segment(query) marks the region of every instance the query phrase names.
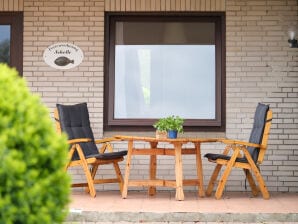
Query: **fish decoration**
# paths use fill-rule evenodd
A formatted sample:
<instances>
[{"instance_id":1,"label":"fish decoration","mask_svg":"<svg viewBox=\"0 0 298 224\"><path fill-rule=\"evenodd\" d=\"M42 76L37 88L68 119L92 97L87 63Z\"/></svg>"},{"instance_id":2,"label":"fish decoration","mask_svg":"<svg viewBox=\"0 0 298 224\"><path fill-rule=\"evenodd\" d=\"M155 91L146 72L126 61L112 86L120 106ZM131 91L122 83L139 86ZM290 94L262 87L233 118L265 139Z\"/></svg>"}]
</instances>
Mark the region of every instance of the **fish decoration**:
<instances>
[{"instance_id":1,"label":"fish decoration","mask_svg":"<svg viewBox=\"0 0 298 224\"><path fill-rule=\"evenodd\" d=\"M61 66L65 66L71 63L74 64L74 60L72 60L64 56L60 56L62 57L58 57L54 62L56 65Z\"/></svg>"}]
</instances>

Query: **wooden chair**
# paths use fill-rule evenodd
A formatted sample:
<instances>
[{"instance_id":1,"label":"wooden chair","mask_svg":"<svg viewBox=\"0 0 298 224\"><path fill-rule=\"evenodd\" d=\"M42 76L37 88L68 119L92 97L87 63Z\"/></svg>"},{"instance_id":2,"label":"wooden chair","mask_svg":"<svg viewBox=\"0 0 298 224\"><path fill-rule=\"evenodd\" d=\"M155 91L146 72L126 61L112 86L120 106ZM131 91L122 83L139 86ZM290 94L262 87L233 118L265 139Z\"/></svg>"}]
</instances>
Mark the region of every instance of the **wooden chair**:
<instances>
[{"instance_id":1,"label":"wooden chair","mask_svg":"<svg viewBox=\"0 0 298 224\"><path fill-rule=\"evenodd\" d=\"M209 161L217 163L208 185L206 193L207 197L211 195L215 183L222 166L226 166L218 185L215 195L216 199L220 199L222 195L227 180L232 168L242 168L250 185L253 195L257 196L260 190L264 199L269 199L270 195L268 191L263 178L260 172L259 166L263 161L266 149L272 120L272 111L270 110L268 105L261 104L259 103L256 109L253 127L250 137L249 142L226 139L219 140L226 145L223 154L217 154L209 153L205 155ZM260 187L257 187L250 171L254 173L257 182Z\"/></svg>"},{"instance_id":2,"label":"wooden chair","mask_svg":"<svg viewBox=\"0 0 298 224\"><path fill-rule=\"evenodd\" d=\"M123 179L118 163L124 159L124 156L128 153L125 151L113 152L110 142L117 139L109 138L99 140L95 140L93 134L90 124L87 103L80 103L82 104L70 105L65 105L57 104L57 107L54 112L54 116L56 121L56 128L58 132L64 132L68 135L70 147L68 158L69 156L69 161L65 168L66 171L70 167L77 166L81 166L85 174L87 181L82 183L78 183L72 184L72 187L82 187L86 186L86 192L89 192L92 197L96 197L96 192L94 184L113 183L119 183L120 190L122 193ZM116 174L116 178L110 179L95 179L96 173L100 165L112 164ZM101 148L97 149L97 144L101 144Z\"/></svg>"}]
</instances>

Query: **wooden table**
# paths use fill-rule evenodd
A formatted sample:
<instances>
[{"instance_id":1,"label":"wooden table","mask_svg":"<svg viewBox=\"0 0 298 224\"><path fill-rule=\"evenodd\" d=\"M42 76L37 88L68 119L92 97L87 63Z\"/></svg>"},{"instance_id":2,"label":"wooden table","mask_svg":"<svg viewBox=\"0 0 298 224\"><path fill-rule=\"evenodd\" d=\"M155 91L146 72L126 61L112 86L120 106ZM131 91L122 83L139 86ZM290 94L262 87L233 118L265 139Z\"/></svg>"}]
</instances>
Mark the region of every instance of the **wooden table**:
<instances>
[{"instance_id":1,"label":"wooden table","mask_svg":"<svg viewBox=\"0 0 298 224\"><path fill-rule=\"evenodd\" d=\"M126 198L129 185L130 186L145 186L149 187L148 192L150 196L156 195L156 186L162 186L171 187L176 189L176 200L184 200L183 186L198 186L198 195L202 198L205 194L203 182L203 173L201 155L201 151L200 147L201 143L212 142L216 142L218 139L210 138L188 138L166 139L159 139L151 137L125 136L114 136L117 138L123 140L128 141L128 152L126 162L124 181L122 193L122 198ZM150 155L150 171L148 180L131 180L129 179L131 164L131 160L133 155ZM175 156L175 180L157 179L156 174L156 167L157 155ZM189 179L183 180L182 155L186 155L193 154L196 156L196 161L197 179ZM134 147L134 142L147 142L150 144L150 148L138 148ZM171 144L175 147L173 148L159 148L158 145L159 142L163 142ZM188 143L193 143L194 147L188 148L182 148L183 145Z\"/></svg>"}]
</instances>

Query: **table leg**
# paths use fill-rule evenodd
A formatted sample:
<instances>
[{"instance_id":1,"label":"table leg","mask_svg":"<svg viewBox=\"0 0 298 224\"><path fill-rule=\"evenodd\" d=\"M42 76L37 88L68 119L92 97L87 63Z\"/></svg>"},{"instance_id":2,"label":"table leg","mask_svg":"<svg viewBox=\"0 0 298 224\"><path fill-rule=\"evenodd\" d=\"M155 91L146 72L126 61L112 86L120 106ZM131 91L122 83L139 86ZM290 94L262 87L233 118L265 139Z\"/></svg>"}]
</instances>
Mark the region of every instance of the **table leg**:
<instances>
[{"instance_id":1,"label":"table leg","mask_svg":"<svg viewBox=\"0 0 298 224\"><path fill-rule=\"evenodd\" d=\"M176 184L176 200L180 200L178 201L184 200L183 183L183 176L182 159L182 144L180 143L174 143L175 157L175 166Z\"/></svg>"},{"instance_id":2,"label":"table leg","mask_svg":"<svg viewBox=\"0 0 298 224\"><path fill-rule=\"evenodd\" d=\"M150 180L155 180L156 178L157 159L157 156L155 155L150 155ZM156 193L156 187L154 186L149 186L148 193L150 196L154 196ZM151 149L156 148L158 143L156 142L150 142Z\"/></svg>"},{"instance_id":3,"label":"table leg","mask_svg":"<svg viewBox=\"0 0 298 224\"><path fill-rule=\"evenodd\" d=\"M204 197L205 195L204 187L203 176L202 162L201 155L200 143L195 143L196 153L197 172L198 180L198 193L199 197Z\"/></svg>"},{"instance_id":4,"label":"table leg","mask_svg":"<svg viewBox=\"0 0 298 224\"><path fill-rule=\"evenodd\" d=\"M122 198L126 198L127 197L128 185L129 178L130 172L131 159L132 155L133 145L133 140L129 140L128 143L128 151L126 160L126 164L124 180L122 194Z\"/></svg>"}]
</instances>

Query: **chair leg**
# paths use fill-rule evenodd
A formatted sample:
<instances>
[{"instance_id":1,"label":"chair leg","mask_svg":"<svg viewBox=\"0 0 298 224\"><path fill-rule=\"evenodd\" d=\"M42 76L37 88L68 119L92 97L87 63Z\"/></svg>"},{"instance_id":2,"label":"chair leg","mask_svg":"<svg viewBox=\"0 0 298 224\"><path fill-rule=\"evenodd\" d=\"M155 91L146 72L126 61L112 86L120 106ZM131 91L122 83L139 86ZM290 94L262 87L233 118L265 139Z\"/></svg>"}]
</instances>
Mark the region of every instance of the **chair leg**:
<instances>
[{"instance_id":1,"label":"chair leg","mask_svg":"<svg viewBox=\"0 0 298 224\"><path fill-rule=\"evenodd\" d=\"M260 190L264 199L269 199L270 197L270 195L267 188L264 180L260 173L260 172L257 167L253 163L252 169L256 177L256 179L259 185Z\"/></svg>"},{"instance_id":2,"label":"chair leg","mask_svg":"<svg viewBox=\"0 0 298 224\"><path fill-rule=\"evenodd\" d=\"M113 164L117 177L117 178L119 181L119 186L121 194L122 194L123 186L123 179L120 168L119 169L119 165L118 162L113 162Z\"/></svg>"},{"instance_id":3,"label":"chair leg","mask_svg":"<svg viewBox=\"0 0 298 224\"><path fill-rule=\"evenodd\" d=\"M95 176L99 165L97 164L93 164L91 170L91 176L94 181L95 177ZM86 187L85 190L86 193L89 193L90 192L89 187Z\"/></svg>"},{"instance_id":4,"label":"chair leg","mask_svg":"<svg viewBox=\"0 0 298 224\"><path fill-rule=\"evenodd\" d=\"M216 199L221 199L223 191L229 175L231 171L232 167L229 167L227 166L218 184L218 185L215 195Z\"/></svg>"},{"instance_id":5,"label":"chair leg","mask_svg":"<svg viewBox=\"0 0 298 224\"><path fill-rule=\"evenodd\" d=\"M206 191L206 196L211 196L212 190L213 192L214 185L217 179L219 173L222 167L222 165L221 164L217 164L210 179L207 190Z\"/></svg>"},{"instance_id":6,"label":"chair leg","mask_svg":"<svg viewBox=\"0 0 298 224\"><path fill-rule=\"evenodd\" d=\"M229 175L235 162L237 157L238 157L240 150L238 147L235 147L234 150L234 152L229 161L227 164L225 171L224 171L222 176L219 182L215 195L216 199L220 199L222 196L223 191Z\"/></svg>"},{"instance_id":7,"label":"chair leg","mask_svg":"<svg viewBox=\"0 0 298 224\"><path fill-rule=\"evenodd\" d=\"M264 199L269 199L270 197L270 195L267 188L264 180L260 172L255 163L252 159L249 153L246 149L247 148L243 148L243 151L247 159L249 164L250 164L251 168L255 175L257 181L259 185L259 188L262 194Z\"/></svg>"},{"instance_id":8,"label":"chair leg","mask_svg":"<svg viewBox=\"0 0 298 224\"><path fill-rule=\"evenodd\" d=\"M82 165L86 176L88 185L89 193L92 197L96 197L96 193L93 180L92 176L88 167L88 164L84 161L82 161Z\"/></svg>"},{"instance_id":9,"label":"chair leg","mask_svg":"<svg viewBox=\"0 0 298 224\"><path fill-rule=\"evenodd\" d=\"M257 187L250 171L251 170L245 169L243 169L243 170L250 185L252 192L253 196L257 197L256 196L258 195L259 191L258 187Z\"/></svg>"}]
</instances>

